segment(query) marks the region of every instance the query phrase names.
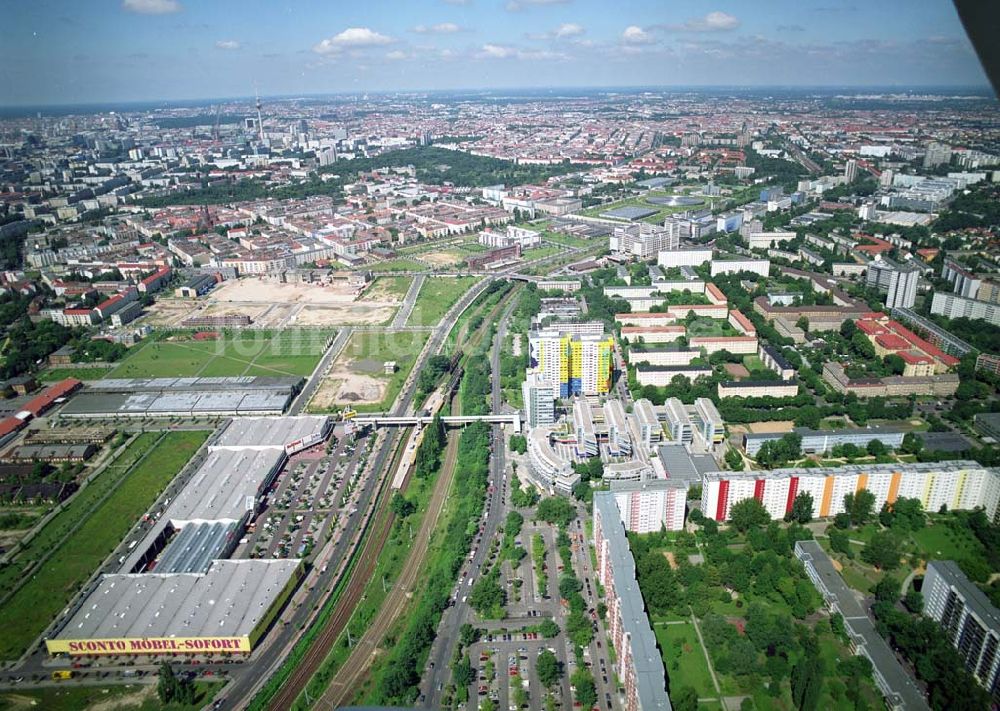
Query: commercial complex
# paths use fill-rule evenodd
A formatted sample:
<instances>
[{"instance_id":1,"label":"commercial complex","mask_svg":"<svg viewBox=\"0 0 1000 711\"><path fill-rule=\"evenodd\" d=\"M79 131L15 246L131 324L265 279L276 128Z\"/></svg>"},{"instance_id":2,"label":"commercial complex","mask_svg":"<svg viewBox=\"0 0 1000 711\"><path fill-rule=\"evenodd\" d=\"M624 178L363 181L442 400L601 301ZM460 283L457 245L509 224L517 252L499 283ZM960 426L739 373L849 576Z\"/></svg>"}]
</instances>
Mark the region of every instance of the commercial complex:
<instances>
[{"instance_id":1,"label":"commercial complex","mask_svg":"<svg viewBox=\"0 0 1000 711\"><path fill-rule=\"evenodd\" d=\"M941 626L949 641L956 649L965 667L992 696L994 703L1000 702L1000 619L1000 612L977 586L969 580L954 561L936 561L928 562L922 589L924 615L934 620Z\"/></svg>"},{"instance_id":2,"label":"commercial complex","mask_svg":"<svg viewBox=\"0 0 1000 711\"><path fill-rule=\"evenodd\" d=\"M616 672L624 688L624 711L668 711L672 708L666 689L666 678L659 650L647 616L642 595L636 577L635 566L614 494L610 492L596 492L593 497L593 539L597 558L596 575L606 592L608 630L616 655Z\"/></svg>"},{"instance_id":3,"label":"commercial complex","mask_svg":"<svg viewBox=\"0 0 1000 711\"><path fill-rule=\"evenodd\" d=\"M552 424L555 420L554 404L559 394L558 390L539 373L535 372L528 372L522 384L522 399L525 411L525 423L530 428Z\"/></svg>"},{"instance_id":4,"label":"commercial complex","mask_svg":"<svg viewBox=\"0 0 1000 711\"><path fill-rule=\"evenodd\" d=\"M894 711L924 711L930 708L916 683L899 662L889 645L876 629L853 591L846 584L828 555L815 540L796 541L794 553L803 564L807 574L831 611L840 614L849 637L852 651L871 661L873 677L877 686L885 698L887 706Z\"/></svg>"},{"instance_id":5,"label":"commercial complex","mask_svg":"<svg viewBox=\"0 0 1000 711\"><path fill-rule=\"evenodd\" d=\"M292 454L325 441L333 425L328 417L285 417L231 421L209 444L205 458L120 566L121 572L103 576L46 643L49 653L75 655L248 654L278 614L302 575L299 559L229 559L248 523L261 509L267 491Z\"/></svg>"},{"instance_id":6,"label":"commercial complex","mask_svg":"<svg viewBox=\"0 0 1000 711\"><path fill-rule=\"evenodd\" d=\"M529 335L529 367L536 369L544 380L558 390L559 398L582 394L587 395L605 394L610 390L614 339L608 335L574 335L563 330L557 324L548 328L532 331Z\"/></svg>"},{"instance_id":7,"label":"commercial complex","mask_svg":"<svg viewBox=\"0 0 1000 711\"><path fill-rule=\"evenodd\" d=\"M303 379L298 377L206 377L197 378L104 379L92 382L60 411L60 415L68 418L147 417L220 417L278 415L285 411L302 385Z\"/></svg>"},{"instance_id":8,"label":"commercial complex","mask_svg":"<svg viewBox=\"0 0 1000 711\"><path fill-rule=\"evenodd\" d=\"M991 521L995 519L1000 498L1000 469L983 467L972 461L958 460L933 463L855 465L818 468L791 468L751 472L707 472L702 478L702 509L705 514L720 521L727 520L733 505L747 498L755 498L763 504L773 518L781 518L791 510L794 499L800 493L810 493L814 503L814 514L819 517L833 516L844 511L844 496L865 489L875 496L874 510L879 511L884 503L893 504L899 497L918 499L926 511L937 511L944 507L950 510L969 510L981 506Z\"/></svg>"}]
</instances>

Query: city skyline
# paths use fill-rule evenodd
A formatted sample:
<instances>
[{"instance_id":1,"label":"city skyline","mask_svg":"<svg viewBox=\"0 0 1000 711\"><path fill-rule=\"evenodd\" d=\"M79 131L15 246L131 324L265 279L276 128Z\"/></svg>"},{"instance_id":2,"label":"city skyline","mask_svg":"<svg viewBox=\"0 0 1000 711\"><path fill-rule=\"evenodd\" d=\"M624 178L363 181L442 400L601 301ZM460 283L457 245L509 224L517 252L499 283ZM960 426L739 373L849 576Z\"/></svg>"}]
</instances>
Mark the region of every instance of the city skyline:
<instances>
[{"instance_id":1,"label":"city skyline","mask_svg":"<svg viewBox=\"0 0 1000 711\"><path fill-rule=\"evenodd\" d=\"M950 2L887 2L871 8L845 3L776 1L754 9L737 2L677 2L668 7L646 0L635 0L618 5L612 14L605 3L576 0L443 0L415 3L377 2L363 6L256 3L198 5L180 0L127 0L80 6L62 2L18 3L9 8L0 50L0 105L7 107L105 102L177 101L253 95L255 87L264 96L341 93L561 87L680 86L764 87L769 86L988 87L987 80Z\"/></svg>"}]
</instances>

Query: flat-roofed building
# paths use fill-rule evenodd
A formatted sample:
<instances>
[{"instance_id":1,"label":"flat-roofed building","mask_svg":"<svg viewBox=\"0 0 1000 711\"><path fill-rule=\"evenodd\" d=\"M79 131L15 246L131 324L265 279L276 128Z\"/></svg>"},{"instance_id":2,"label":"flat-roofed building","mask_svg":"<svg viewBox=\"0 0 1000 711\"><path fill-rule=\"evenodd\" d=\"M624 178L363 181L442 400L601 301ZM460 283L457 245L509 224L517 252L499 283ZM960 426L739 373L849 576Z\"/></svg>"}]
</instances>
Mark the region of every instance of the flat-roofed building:
<instances>
[{"instance_id":1,"label":"flat-roofed building","mask_svg":"<svg viewBox=\"0 0 1000 711\"><path fill-rule=\"evenodd\" d=\"M522 399L524 404L526 425L530 428L552 424L555 420L554 403L558 396L558 392L552 384L547 381L538 372L528 372L522 384Z\"/></svg>"},{"instance_id":2,"label":"flat-roofed building","mask_svg":"<svg viewBox=\"0 0 1000 711\"><path fill-rule=\"evenodd\" d=\"M608 633L616 653L615 670L624 688L624 711L668 711L672 708L666 688L666 678L661 657L650 624L636 576L635 564L613 492L595 492L593 499L593 538L597 560L595 572L605 591L608 610Z\"/></svg>"},{"instance_id":3,"label":"flat-roofed building","mask_svg":"<svg viewBox=\"0 0 1000 711\"><path fill-rule=\"evenodd\" d=\"M801 451L808 453L824 453L839 445L851 444L864 450L871 441L879 441L890 449L898 449L901 445L906 431L898 428L886 427L874 427L851 429L827 430L814 430L800 426L792 431L801 437ZM755 457L765 442L779 440L785 433L748 433L743 436L744 448L748 456Z\"/></svg>"},{"instance_id":4,"label":"flat-roofed building","mask_svg":"<svg viewBox=\"0 0 1000 711\"><path fill-rule=\"evenodd\" d=\"M665 427L672 440L687 444L693 441L693 424L682 402L677 398L668 398L664 404L663 410Z\"/></svg>"},{"instance_id":5,"label":"flat-roofed building","mask_svg":"<svg viewBox=\"0 0 1000 711\"><path fill-rule=\"evenodd\" d=\"M590 404L584 398L577 398L573 404L573 418L576 441L576 448L578 456L599 456L599 448L596 429Z\"/></svg>"},{"instance_id":6,"label":"flat-roofed building","mask_svg":"<svg viewBox=\"0 0 1000 711\"><path fill-rule=\"evenodd\" d=\"M663 433L663 429L652 404L648 399L641 398L634 402L633 411L637 424L643 446L648 449L652 447L654 443L661 441Z\"/></svg>"},{"instance_id":7,"label":"flat-roofed building","mask_svg":"<svg viewBox=\"0 0 1000 711\"><path fill-rule=\"evenodd\" d=\"M943 505L952 510L969 510L981 506L991 520L995 519L1000 498L1000 469L984 467L973 461L957 460L934 463L853 465L816 468L792 468L750 472L708 472L703 475L702 512L720 521L727 520L732 506L745 499L753 497L762 503L773 518L782 518L790 509L797 493L808 492L813 496L815 515L822 518L834 516L844 510L844 496L867 488L875 497L874 510L880 510L884 503L892 504L901 497L919 499L925 511L939 511Z\"/></svg>"},{"instance_id":8,"label":"flat-roofed building","mask_svg":"<svg viewBox=\"0 0 1000 711\"><path fill-rule=\"evenodd\" d=\"M647 479L638 481L613 481L610 486L626 530L631 532L644 533L658 532L662 530L678 531L683 529L686 505L687 486L684 482L667 479Z\"/></svg>"},{"instance_id":9,"label":"flat-roofed building","mask_svg":"<svg viewBox=\"0 0 1000 711\"><path fill-rule=\"evenodd\" d=\"M579 481L580 477L574 470L571 462L561 456L552 446L551 435L548 431L542 428L534 428L528 434L528 458L531 472L537 483L543 486L552 492L558 492L567 495L571 494L573 486Z\"/></svg>"},{"instance_id":10,"label":"flat-roofed building","mask_svg":"<svg viewBox=\"0 0 1000 711\"><path fill-rule=\"evenodd\" d=\"M613 456L630 456L632 452L632 444L630 432L625 412L620 399L609 399L604 403L603 412L605 423L608 433L608 451Z\"/></svg>"},{"instance_id":11,"label":"flat-roofed building","mask_svg":"<svg viewBox=\"0 0 1000 711\"><path fill-rule=\"evenodd\" d=\"M710 445L722 442L725 436L725 423L713 401L708 398L696 398L694 405L694 421L706 443Z\"/></svg>"},{"instance_id":12,"label":"flat-roofed building","mask_svg":"<svg viewBox=\"0 0 1000 711\"><path fill-rule=\"evenodd\" d=\"M966 669L992 696L994 703L1000 702L1000 612L978 586L971 582L954 561L929 561L921 592L923 596L923 614L937 622L942 628L949 641L956 649Z\"/></svg>"}]
</instances>

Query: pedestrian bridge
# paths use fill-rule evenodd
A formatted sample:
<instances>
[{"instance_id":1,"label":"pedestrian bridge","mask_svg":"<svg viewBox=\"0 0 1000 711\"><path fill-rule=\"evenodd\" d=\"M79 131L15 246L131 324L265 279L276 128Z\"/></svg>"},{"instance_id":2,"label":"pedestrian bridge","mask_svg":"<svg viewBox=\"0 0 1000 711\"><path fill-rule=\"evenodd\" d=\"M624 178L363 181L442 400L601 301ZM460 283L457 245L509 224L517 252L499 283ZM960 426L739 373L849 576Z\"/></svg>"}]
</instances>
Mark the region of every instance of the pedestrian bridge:
<instances>
[{"instance_id":1,"label":"pedestrian bridge","mask_svg":"<svg viewBox=\"0 0 1000 711\"><path fill-rule=\"evenodd\" d=\"M428 415L396 416L385 414L368 414L355 416L352 421L359 425L370 425L374 427L409 426L422 426L431 423L435 417ZM464 416L444 416L440 418L445 426L459 426L481 421L493 424L512 424L516 433L521 431L521 418L519 410L509 414L499 414Z\"/></svg>"}]
</instances>

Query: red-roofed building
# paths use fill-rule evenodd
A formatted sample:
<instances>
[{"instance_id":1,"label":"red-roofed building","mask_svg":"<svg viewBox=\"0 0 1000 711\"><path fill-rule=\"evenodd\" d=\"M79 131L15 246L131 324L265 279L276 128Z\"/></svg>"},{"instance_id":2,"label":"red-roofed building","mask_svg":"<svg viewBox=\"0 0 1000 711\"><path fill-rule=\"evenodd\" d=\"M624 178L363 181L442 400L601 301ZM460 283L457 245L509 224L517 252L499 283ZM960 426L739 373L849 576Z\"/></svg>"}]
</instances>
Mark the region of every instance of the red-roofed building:
<instances>
[{"instance_id":1,"label":"red-roofed building","mask_svg":"<svg viewBox=\"0 0 1000 711\"><path fill-rule=\"evenodd\" d=\"M714 305L727 304L727 298L715 284L711 283L707 283L705 287L705 297Z\"/></svg>"},{"instance_id":2,"label":"red-roofed building","mask_svg":"<svg viewBox=\"0 0 1000 711\"><path fill-rule=\"evenodd\" d=\"M756 336L756 329L752 322L743 314L738 310L734 309L729 311L728 321L736 330L747 336Z\"/></svg>"},{"instance_id":3,"label":"red-roofed building","mask_svg":"<svg viewBox=\"0 0 1000 711\"><path fill-rule=\"evenodd\" d=\"M141 280L137 287L139 292L144 294L149 293L153 293L157 291L171 279L172 271L170 267L162 267L153 274Z\"/></svg>"},{"instance_id":4,"label":"red-roofed building","mask_svg":"<svg viewBox=\"0 0 1000 711\"><path fill-rule=\"evenodd\" d=\"M111 297L98 305L95 309L100 320L106 320L130 303L138 300L138 291L134 288L129 288Z\"/></svg>"},{"instance_id":5,"label":"red-roofed building","mask_svg":"<svg viewBox=\"0 0 1000 711\"><path fill-rule=\"evenodd\" d=\"M856 246L855 250L869 255L873 257L876 255L888 252L893 249L893 245L886 241L876 237L860 233L856 233L854 236L859 239L867 240L869 243Z\"/></svg>"},{"instance_id":6,"label":"red-roofed building","mask_svg":"<svg viewBox=\"0 0 1000 711\"><path fill-rule=\"evenodd\" d=\"M28 412L35 417L38 417L45 413L59 399L71 394L77 390L83 385L82 381L72 378L68 378L48 388L39 395L27 402L21 409Z\"/></svg>"},{"instance_id":7,"label":"red-roofed building","mask_svg":"<svg viewBox=\"0 0 1000 711\"><path fill-rule=\"evenodd\" d=\"M900 354L909 353L909 359L903 357L908 366L904 376L943 373L956 366L959 360L943 351L926 340L920 337L899 323L880 313L856 321L857 328L865 334L872 343L877 354L882 357L892 353ZM927 371L928 361L932 367Z\"/></svg>"}]
</instances>

